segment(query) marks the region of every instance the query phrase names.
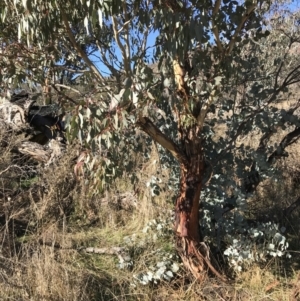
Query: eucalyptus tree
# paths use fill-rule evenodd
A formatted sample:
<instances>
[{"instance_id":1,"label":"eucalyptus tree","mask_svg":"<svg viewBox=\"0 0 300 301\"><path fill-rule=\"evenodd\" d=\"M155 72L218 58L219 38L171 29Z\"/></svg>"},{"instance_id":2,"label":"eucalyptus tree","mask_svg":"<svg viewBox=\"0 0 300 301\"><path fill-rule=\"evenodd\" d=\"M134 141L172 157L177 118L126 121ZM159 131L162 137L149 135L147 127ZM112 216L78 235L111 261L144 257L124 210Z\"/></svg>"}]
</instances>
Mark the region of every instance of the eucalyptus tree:
<instances>
[{"instance_id":1,"label":"eucalyptus tree","mask_svg":"<svg viewBox=\"0 0 300 301\"><path fill-rule=\"evenodd\" d=\"M235 209L243 204L262 178L272 175L274 159L283 155L287 146L296 141L300 133L300 120L296 114L299 104L288 110L279 110L276 106L280 95L300 80L300 63L295 49L299 42L298 13L275 15L268 23L267 16L273 7L271 1L195 1L143 1L65 0L28 0L20 1L6 0L1 6L2 23L14 23L14 40L30 49L34 48L44 53L39 68L33 68L28 62L22 74L39 82L43 80L45 71L60 72L66 69L82 80L91 89L84 94L68 83L57 83L57 76L52 76L48 85L74 90L79 96L74 101L73 116L69 126L70 137L78 137L85 146L94 149L105 149L111 154L125 152L126 145L119 138L137 126L175 159L180 171L178 194L175 204L175 232L178 251L184 263L197 279L203 279L207 270L226 280L210 261L208 246L204 242L204 234L213 232L208 220L216 219L225 223L225 202ZM259 144L254 148L239 142L252 131L257 131ZM271 139L278 130L287 126L288 132L275 146ZM121 164L109 165L111 176L125 166ZM224 131L220 138L213 133L220 124L224 125ZM15 74L2 75L2 81L14 78ZM255 176L249 184L239 180L249 178L249 174ZM8 48L11 40L6 40L1 49ZM150 44L153 35L158 35L154 44ZM22 53L15 54L15 61L19 61ZM94 161L90 160L87 165L94 169ZM150 62L156 62L155 68L151 67ZM93 170L94 176L101 175ZM202 212L201 219L199 213L200 207ZM103 181L108 177L102 176Z\"/></svg>"}]
</instances>

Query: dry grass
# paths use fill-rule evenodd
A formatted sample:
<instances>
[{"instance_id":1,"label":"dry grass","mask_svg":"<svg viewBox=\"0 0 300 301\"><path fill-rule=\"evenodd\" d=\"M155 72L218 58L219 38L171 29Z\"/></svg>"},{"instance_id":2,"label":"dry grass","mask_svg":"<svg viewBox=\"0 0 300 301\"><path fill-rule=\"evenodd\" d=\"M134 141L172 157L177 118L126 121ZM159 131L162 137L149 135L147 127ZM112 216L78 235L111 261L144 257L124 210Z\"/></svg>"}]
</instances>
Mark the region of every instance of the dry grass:
<instances>
[{"instance_id":1,"label":"dry grass","mask_svg":"<svg viewBox=\"0 0 300 301\"><path fill-rule=\"evenodd\" d=\"M200 284L190 279L188 274L182 269L177 279L151 286L132 286L132 275L143 270L146 262L154 259L151 251L158 247L169 249L172 242L167 238L161 238L152 246L131 251L134 255L135 262L132 270L120 270L116 267L117 259L114 255L89 254L83 251L87 247L103 247L122 246L124 237L139 232L149 220L156 218L172 208L171 198L174 192L167 191L158 197L152 197L146 183L152 175L162 172L165 179L169 178L167 171L160 171L157 154L154 146L150 161L142 161L143 168L137 171L140 185L134 188L127 179L117 180L111 190L87 198L86 188L75 180L72 170L77 153L76 148L70 148L58 166L43 170L22 158L13 158L11 151L14 143L6 137L7 142L1 146L3 170L13 162L22 163L23 173L22 177L14 170L1 174L0 217L0 300L45 301L65 301L118 300L123 301L143 300L147 301L174 300L213 300L298 300L300 288L299 263L300 238L299 209L295 210L286 223L290 237L292 254L292 260L272 260L263 266L253 266L241 274L231 283L223 284L211 278ZM300 194L297 182L299 158L299 148L294 144L289 161L280 162L283 171L281 181L277 183L265 181L260 185L258 195L251 203L253 214L265 216L267 214L278 215L279 220L283 209ZM119 200L125 193L129 198L129 205L124 206ZM40 172L33 176L28 171L24 165Z\"/></svg>"}]
</instances>

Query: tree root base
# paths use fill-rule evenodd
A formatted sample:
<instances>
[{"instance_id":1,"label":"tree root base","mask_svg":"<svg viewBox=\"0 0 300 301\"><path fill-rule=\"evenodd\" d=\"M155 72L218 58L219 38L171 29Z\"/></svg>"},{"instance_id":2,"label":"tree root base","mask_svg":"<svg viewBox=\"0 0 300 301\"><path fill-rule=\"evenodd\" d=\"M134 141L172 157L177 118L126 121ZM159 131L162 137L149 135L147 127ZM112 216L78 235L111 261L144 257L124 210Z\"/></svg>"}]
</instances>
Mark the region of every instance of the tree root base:
<instances>
[{"instance_id":1,"label":"tree root base","mask_svg":"<svg viewBox=\"0 0 300 301\"><path fill-rule=\"evenodd\" d=\"M179 250L179 254L183 262L185 267L189 270L196 279L202 282L207 278L209 273L215 276L223 282L227 282L229 280L225 276L218 272L211 262L209 255L209 249L207 245L203 242L197 243L192 240L185 237L178 237L177 244Z\"/></svg>"}]
</instances>

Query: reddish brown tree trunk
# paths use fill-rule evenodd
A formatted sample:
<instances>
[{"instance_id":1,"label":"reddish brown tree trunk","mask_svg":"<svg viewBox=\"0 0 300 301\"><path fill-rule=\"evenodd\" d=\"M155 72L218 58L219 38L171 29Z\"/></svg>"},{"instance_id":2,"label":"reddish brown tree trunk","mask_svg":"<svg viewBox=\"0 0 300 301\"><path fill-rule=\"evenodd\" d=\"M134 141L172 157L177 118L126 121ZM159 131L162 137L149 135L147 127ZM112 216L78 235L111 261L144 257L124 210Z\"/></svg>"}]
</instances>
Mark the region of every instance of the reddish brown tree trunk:
<instances>
[{"instance_id":1,"label":"reddish brown tree trunk","mask_svg":"<svg viewBox=\"0 0 300 301\"><path fill-rule=\"evenodd\" d=\"M198 280L203 280L208 270L224 281L227 279L219 273L212 265L209 256L209 250L205 243L201 241L199 230L199 205L203 179L204 169L204 159L202 146L202 142L200 138L199 132L201 128L194 124L189 128L180 128L181 145L176 144L156 127L150 119L146 117L141 117L137 124L151 137L158 143L172 154L179 162L181 171L180 178L179 194L176 203L175 213L176 217L175 227L177 247L180 256L185 265Z\"/></svg>"},{"instance_id":2,"label":"reddish brown tree trunk","mask_svg":"<svg viewBox=\"0 0 300 301\"><path fill-rule=\"evenodd\" d=\"M201 140L198 136L199 130L196 125L188 129L181 129L181 139L183 148L183 152L185 155L185 160L180 163L180 181L179 194L176 203L176 232L179 237L187 237L194 241L199 242L199 202L202 185L202 181L204 169L204 158Z\"/></svg>"},{"instance_id":3,"label":"reddish brown tree trunk","mask_svg":"<svg viewBox=\"0 0 300 301\"><path fill-rule=\"evenodd\" d=\"M175 225L175 229L177 237L177 247L180 255L185 265L192 273L195 277L201 281L206 277L208 270L225 282L226 278L219 273L212 265L210 259L209 249L204 242L201 242L199 230L199 205L203 179L204 169L204 158L201 146L201 141L194 136L193 139L184 139L187 143L186 147L187 163L179 165L181 169L180 180L179 194L177 198L175 212L176 220Z\"/></svg>"},{"instance_id":4,"label":"reddish brown tree trunk","mask_svg":"<svg viewBox=\"0 0 300 301\"><path fill-rule=\"evenodd\" d=\"M203 171L203 162L195 160L191 160L189 166L181 165L179 194L177 198L176 205L176 231L178 236L183 237L188 237L195 241L199 241L199 202L202 185L201 180L202 180L200 172Z\"/></svg>"}]
</instances>

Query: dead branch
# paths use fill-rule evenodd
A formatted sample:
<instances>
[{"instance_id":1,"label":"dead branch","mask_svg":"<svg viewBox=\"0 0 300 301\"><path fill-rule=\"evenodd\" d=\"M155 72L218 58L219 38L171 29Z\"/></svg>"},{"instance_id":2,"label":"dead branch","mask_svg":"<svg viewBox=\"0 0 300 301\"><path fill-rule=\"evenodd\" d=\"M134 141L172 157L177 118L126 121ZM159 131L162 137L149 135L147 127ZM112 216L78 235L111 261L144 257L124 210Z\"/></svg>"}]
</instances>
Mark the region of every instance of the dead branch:
<instances>
[{"instance_id":1,"label":"dead branch","mask_svg":"<svg viewBox=\"0 0 300 301\"><path fill-rule=\"evenodd\" d=\"M83 250L87 253L102 254L114 255L118 256L120 262L126 262L130 261L130 257L126 248L122 247L101 248L90 247L86 248Z\"/></svg>"},{"instance_id":2,"label":"dead branch","mask_svg":"<svg viewBox=\"0 0 300 301\"><path fill-rule=\"evenodd\" d=\"M20 170L21 170L21 167L17 165L9 165L8 167L0 172L0 176L6 172L10 169L12 168L16 168Z\"/></svg>"},{"instance_id":3,"label":"dead branch","mask_svg":"<svg viewBox=\"0 0 300 301\"><path fill-rule=\"evenodd\" d=\"M58 89L57 89L56 85L53 84L52 86L55 91L61 96L64 97L71 102L76 105L77 105L77 102L72 98L67 95Z\"/></svg>"},{"instance_id":4,"label":"dead branch","mask_svg":"<svg viewBox=\"0 0 300 301\"><path fill-rule=\"evenodd\" d=\"M5 122L9 124L14 124L17 126L23 125L26 121L25 117L25 113L24 109L19 106L15 104L9 103L11 102L6 102L6 103L0 106L0 110L2 111L2 115L4 119Z\"/></svg>"},{"instance_id":5,"label":"dead branch","mask_svg":"<svg viewBox=\"0 0 300 301\"><path fill-rule=\"evenodd\" d=\"M63 88L67 90L70 90L82 96L82 93L78 90L62 84L54 84L54 86Z\"/></svg>"},{"instance_id":6,"label":"dead branch","mask_svg":"<svg viewBox=\"0 0 300 301\"><path fill-rule=\"evenodd\" d=\"M47 164L44 166L48 166L56 161L60 158L63 152L63 146L60 142L53 139L54 140L51 140L48 146L44 146L37 143L36 142L24 141L17 146L17 150L21 153L30 157L37 161L42 162Z\"/></svg>"},{"instance_id":7,"label":"dead branch","mask_svg":"<svg viewBox=\"0 0 300 301\"><path fill-rule=\"evenodd\" d=\"M126 249L123 247L119 247L103 248L89 247L83 250L87 253L104 254L116 255L122 253L126 252Z\"/></svg>"}]
</instances>

